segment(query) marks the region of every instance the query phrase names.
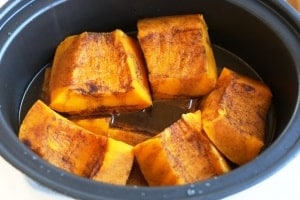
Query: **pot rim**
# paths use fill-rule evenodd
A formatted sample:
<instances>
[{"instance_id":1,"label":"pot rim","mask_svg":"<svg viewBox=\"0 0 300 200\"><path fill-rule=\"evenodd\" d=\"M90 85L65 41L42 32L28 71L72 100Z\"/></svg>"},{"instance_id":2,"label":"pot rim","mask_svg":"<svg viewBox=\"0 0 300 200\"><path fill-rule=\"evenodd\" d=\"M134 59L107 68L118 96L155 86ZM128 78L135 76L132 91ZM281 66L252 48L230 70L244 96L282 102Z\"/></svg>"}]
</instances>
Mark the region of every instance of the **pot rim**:
<instances>
[{"instance_id":1,"label":"pot rim","mask_svg":"<svg viewBox=\"0 0 300 200\"><path fill-rule=\"evenodd\" d=\"M24 145L22 144L14 134L14 130L6 123L2 123L0 129L0 135L6 132L13 133L8 136L6 135L11 142L15 144L19 143L20 145L16 147L12 147L8 144L0 143L0 154L15 167L34 180L61 193L78 198L91 199L99 199L100 194L105 199L123 198L130 194L130 199L134 198L149 199L149 198L160 199L182 197L180 198L198 199L200 194L202 198L211 199L221 198L242 190L266 178L278 170L297 154L300 152L300 143L299 126L296 121L300 121L299 96L298 98L297 105L289 123L275 142L253 161L238 168L227 174L194 184L189 184L181 186L163 187L128 187L105 184L96 182L67 173L51 165L39 158ZM277 18L291 30L298 42L298 47L295 47L300 50L300 15L295 11L283 0L279 1L274 0L270 1L251 1L243 2L227 0L250 12L256 12L247 5L256 4L260 9L268 12L272 16ZM31 0L27 1L8 1L0 10L0 30L14 18L18 12L37 2L36 0ZM49 9L61 3L65 2L65 0L59 0L49 6L49 1L41 2L39 8L42 10L36 12L45 11L47 4ZM271 160L273 162L263 166L260 164L264 159ZM298 58L297 73L300 81L300 58ZM0 113L0 122L4 121L1 111ZM81 184L69 186L74 182L78 182ZM38 173L34 165L39 165ZM95 186L99 187L99 191L95 192ZM254 166L257 171L252 171ZM20 152L24 153L20 155L16 155ZM300 93L298 87L298 94Z\"/></svg>"}]
</instances>

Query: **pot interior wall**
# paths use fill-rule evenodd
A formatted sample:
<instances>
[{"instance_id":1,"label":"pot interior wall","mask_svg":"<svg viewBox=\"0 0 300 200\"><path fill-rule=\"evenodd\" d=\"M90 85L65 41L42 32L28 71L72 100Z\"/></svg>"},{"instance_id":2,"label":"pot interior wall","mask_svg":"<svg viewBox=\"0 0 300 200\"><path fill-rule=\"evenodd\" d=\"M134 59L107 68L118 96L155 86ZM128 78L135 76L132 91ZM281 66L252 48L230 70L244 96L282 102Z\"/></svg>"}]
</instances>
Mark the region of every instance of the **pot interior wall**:
<instances>
[{"instance_id":1,"label":"pot interior wall","mask_svg":"<svg viewBox=\"0 0 300 200\"><path fill-rule=\"evenodd\" d=\"M216 44L234 53L250 64L262 78L271 88L274 95L274 105L277 118L275 136L278 137L289 121L292 116L296 106L298 95L298 72L289 44L293 42L288 40L289 36L288 30L279 29L280 24L274 25L272 21L273 16L269 14L259 14L262 5L259 1L250 1L234 4L230 1L206 0L197 1L191 0L186 0L183 5L182 0L155 0L137 1L133 0L121 1L115 0L103 1L91 0L87 1L77 0L70 1L33 1L24 6L8 19L2 27L1 34L6 34L0 41L3 45L0 49L0 93L1 119L11 132L6 134L17 134L19 126L18 121L18 112L24 91L35 74L44 66L52 61L56 46L67 36L85 31L92 31L96 32L111 31L118 28L128 32L136 31L136 23L139 18L179 14L202 13L206 19L212 43ZM251 9L244 9L251 2Z\"/></svg>"}]
</instances>

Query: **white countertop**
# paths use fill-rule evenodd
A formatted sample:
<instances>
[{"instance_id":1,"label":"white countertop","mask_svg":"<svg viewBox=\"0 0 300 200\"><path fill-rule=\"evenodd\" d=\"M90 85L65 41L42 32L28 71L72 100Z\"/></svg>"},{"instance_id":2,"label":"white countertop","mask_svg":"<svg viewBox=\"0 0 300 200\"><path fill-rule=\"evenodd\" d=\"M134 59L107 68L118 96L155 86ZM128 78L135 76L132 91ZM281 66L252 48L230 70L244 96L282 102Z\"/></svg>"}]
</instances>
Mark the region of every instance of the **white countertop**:
<instances>
[{"instance_id":1,"label":"white countertop","mask_svg":"<svg viewBox=\"0 0 300 200\"><path fill-rule=\"evenodd\" d=\"M262 182L257 184L250 188L233 195L226 198L226 200L237 200L244 199L242 200L265 199L289 199L291 200L296 199L300 199L300 152L299 154L293 159L285 166L280 170L273 175ZM71 200L73 199L54 192L44 187L33 181L27 177L22 173L14 168L0 156L0 199L4 199L17 200L21 199L24 200ZM0 7L5 1L7 0L0 0Z\"/></svg>"}]
</instances>

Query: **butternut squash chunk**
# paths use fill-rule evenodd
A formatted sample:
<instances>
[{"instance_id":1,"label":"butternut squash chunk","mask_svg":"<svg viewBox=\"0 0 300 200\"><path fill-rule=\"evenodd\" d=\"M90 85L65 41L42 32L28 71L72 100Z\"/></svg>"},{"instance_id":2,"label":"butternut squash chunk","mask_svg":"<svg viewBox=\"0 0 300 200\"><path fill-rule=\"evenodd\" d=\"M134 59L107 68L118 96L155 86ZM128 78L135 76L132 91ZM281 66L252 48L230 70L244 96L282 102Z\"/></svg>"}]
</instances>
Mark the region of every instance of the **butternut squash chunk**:
<instances>
[{"instance_id":1,"label":"butternut squash chunk","mask_svg":"<svg viewBox=\"0 0 300 200\"><path fill-rule=\"evenodd\" d=\"M91 118L73 119L69 119L72 121L76 124L94 133L94 134L106 136L107 138L108 134L109 125L111 118L112 117L94 117L96 118Z\"/></svg>"},{"instance_id":2,"label":"butternut squash chunk","mask_svg":"<svg viewBox=\"0 0 300 200\"><path fill-rule=\"evenodd\" d=\"M90 132L76 125L60 115L56 113L40 100L38 100L30 109L24 119L20 127L19 134L19 139L45 160L54 165L60 168L77 175L87 177L89 178L91 174L101 166L104 158L107 144L107 138L102 136L97 136Z\"/></svg>"},{"instance_id":3,"label":"butternut squash chunk","mask_svg":"<svg viewBox=\"0 0 300 200\"><path fill-rule=\"evenodd\" d=\"M122 128L116 127L110 127L111 117L96 117L94 118L76 119L72 119L72 121L76 123L78 125L96 134L103 135L128 144L133 146L146 140L150 138L150 135L146 133L131 130L127 130Z\"/></svg>"},{"instance_id":4,"label":"butternut squash chunk","mask_svg":"<svg viewBox=\"0 0 300 200\"><path fill-rule=\"evenodd\" d=\"M122 185L126 185L126 183L130 174L132 168L134 157L133 151L133 147L132 146L122 142L114 140L115 139L108 138L108 143L105 155L101 166L94 176L92 178L93 180Z\"/></svg>"},{"instance_id":5,"label":"butternut squash chunk","mask_svg":"<svg viewBox=\"0 0 300 200\"><path fill-rule=\"evenodd\" d=\"M176 185L180 184L191 183L207 179L214 176L222 174L229 171L230 169L226 162L207 137L202 131L201 122L201 112L199 111L193 113L183 114L182 118L167 128L157 136L139 144L134 147L134 153L141 170L145 178L150 186Z\"/></svg>"},{"instance_id":6,"label":"butternut squash chunk","mask_svg":"<svg viewBox=\"0 0 300 200\"><path fill-rule=\"evenodd\" d=\"M197 97L208 93L214 88L217 78L217 70L215 61L208 34L207 26L202 15L198 14L188 15L171 16L143 19L138 21L138 38L147 64L149 75L148 75L153 94L153 98L158 99L184 97Z\"/></svg>"},{"instance_id":7,"label":"butternut squash chunk","mask_svg":"<svg viewBox=\"0 0 300 200\"><path fill-rule=\"evenodd\" d=\"M125 185L131 170L134 157L131 145L126 144L122 142L111 139L104 136L95 134L79 126L58 114L51 109L39 99L30 109L24 119L20 127L19 134L19 139L35 152L42 158L52 164L62 169L75 174L81 176L95 180L115 184L121 184Z\"/></svg>"},{"instance_id":8,"label":"butternut squash chunk","mask_svg":"<svg viewBox=\"0 0 300 200\"><path fill-rule=\"evenodd\" d=\"M112 127L111 126L108 130L108 137L110 137L116 140L121 141L130 145L134 146L150 138L151 138L150 134L142 132L133 131L120 128Z\"/></svg>"},{"instance_id":9,"label":"butternut squash chunk","mask_svg":"<svg viewBox=\"0 0 300 200\"><path fill-rule=\"evenodd\" d=\"M136 41L135 41L120 30L116 30L108 33L99 33L85 32L81 34L67 37L58 47L56 51L49 81L50 107L59 112L71 114L83 114L99 112L128 111L142 109L153 105L148 86L146 71L139 47Z\"/></svg>"},{"instance_id":10,"label":"butternut squash chunk","mask_svg":"<svg viewBox=\"0 0 300 200\"><path fill-rule=\"evenodd\" d=\"M256 157L259 153L264 144L264 138L267 114L271 103L272 94L269 88L263 83L238 74L227 68L222 69L216 88L207 96L202 104L202 118L203 128L210 139L221 152L229 159L236 164L241 165L246 163Z\"/></svg>"}]
</instances>

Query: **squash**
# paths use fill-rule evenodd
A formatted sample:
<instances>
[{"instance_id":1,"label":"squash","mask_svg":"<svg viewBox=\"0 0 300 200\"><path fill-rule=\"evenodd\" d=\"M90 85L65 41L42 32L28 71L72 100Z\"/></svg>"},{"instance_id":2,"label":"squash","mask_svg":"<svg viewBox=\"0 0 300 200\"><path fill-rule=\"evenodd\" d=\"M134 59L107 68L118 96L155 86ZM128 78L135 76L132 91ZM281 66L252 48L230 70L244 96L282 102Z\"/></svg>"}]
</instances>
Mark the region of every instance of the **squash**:
<instances>
[{"instance_id":1,"label":"squash","mask_svg":"<svg viewBox=\"0 0 300 200\"><path fill-rule=\"evenodd\" d=\"M155 186L176 185L190 183L203 180L228 172L230 169L226 161L209 140L202 130L201 123L201 111L197 111L194 113L183 114L181 119L173 124L158 135L139 144L134 147L134 153L141 170L145 178L150 186Z\"/></svg>"},{"instance_id":2,"label":"squash","mask_svg":"<svg viewBox=\"0 0 300 200\"><path fill-rule=\"evenodd\" d=\"M107 142L107 138L102 136L97 136L90 132L76 125L60 115L56 113L40 100L37 100L30 109L23 120L19 130L19 139L45 160L58 167L80 176L89 177L95 168L99 167L103 161Z\"/></svg>"},{"instance_id":3,"label":"squash","mask_svg":"<svg viewBox=\"0 0 300 200\"><path fill-rule=\"evenodd\" d=\"M215 86L217 78L217 68L210 42L206 23L203 16L198 13L193 15L186 15L168 16L153 18L148 18L139 20L137 25L138 29L138 37L146 62L149 74L149 80L153 94L154 99L176 98L197 97L204 95L211 91Z\"/></svg>"},{"instance_id":4,"label":"squash","mask_svg":"<svg viewBox=\"0 0 300 200\"><path fill-rule=\"evenodd\" d=\"M101 166L97 172L91 177L93 180L122 185L126 185L129 176L132 168L134 157L133 151L133 147L132 146L122 142L109 138L108 137L108 141L105 155Z\"/></svg>"},{"instance_id":5,"label":"squash","mask_svg":"<svg viewBox=\"0 0 300 200\"><path fill-rule=\"evenodd\" d=\"M82 127L96 134L103 135L128 144L133 146L137 144L142 142L151 137L150 134L144 132L131 130L127 130L123 128L119 127L110 127L111 117L90 117L92 118L75 119L71 119L73 122Z\"/></svg>"},{"instance_id":6,"label":"squash","mask_svg":"<svg viewBox=\"0 0 300 200\"><path fill-rule=\"evenodd\" d=\"M110 168L106 169L106 173L98 173L93 178L94 180L111 181L115 179L120 180L118 177L123 175L118 173L127 169L128 171L130 162L126 162L127 159L131 160L131 154L133 157L133 153L129 154L130 149L123 144L125 143L134 146L150 138L149 134L143 134L142 132L138 132L130 130L126 130L121 128L115 127L110 127L111 117L96 117L94 118L76 119L72 119L73 122L82 127L96 134L106 136L115 140L108 139L109 147L112 151L108 151L111 152L115 152L118 156L115 156L111 153L111 156L106 156L103 162L104 164L109 163L113 163L115 158L119 157L124 163L117 161L114 169ZM147 183L142 174L136 161L134 161L128 178L126 184L127 185L143 186L147 186ZM121 141L124 143L119 143L113 140ZM124 184L124 182L117 182L120 184ZM112 171L108 173L108 170L112 170ZM123 181L126 179L120 179ZM105 166L101 169L106 168ZM126 176L128 175L126 172Z\"/></svg>"},{"instance_id":7,"label":"squash","mask_svg":"<svg viewBox=\"0 0 300 200\"><path fill-rule=\"evenodd\" d=\"M19 139L26 145L42 158L57 167L74 174L99 181L116 184L125 184L129 176L134 158L132 148L132 146L100 135L95 134L79 126L65 118L48 107L46 104L39 100L37 100L29 110L21 124L19 131Z\"/></svg>"},{"instance_id":8,"label":"squash","mask_svg":"<svg viewBox=\"0 0 300 200\"><path fill-rule=\"evenodd\" d=\"M70 120L79 126L80 126L98 135L108 136L109 122L110 124L111 117L93 117L89 118L84 118L74 119L70 118Z\"/></svg>"},{"instance_id":9,"label":"squash","mask_svg":"<svg viewBox=\"0 0 300 200\"><path fill-rule=\"evenodd\" d=\"M119 29L112 32L104 33L85 32L79 35L70 36L58 45L53 62L49 83L49 106L56 111L73 115L78 114L87 114L101 112L105 112L130 111L143 109L152 105L152 101L148 85L145 65L137 42Z\"/></svg>"},{"instance_id":10,"label":"squash","mask_svg":"<svg viewBox=\"0 0 300 200\"><path fill-rule=\"evenodd\" d=\"M116 140L118 140L128 144L134 146L150 138L151 137L149 133L136 131L123 129L118 127L110 127L108 130L108 137L110 137Z\"/></svg>"},{"instance_id":11,"label":"squash","mask_svg":"<svg viewBox=\"0 0 300 200\"><path fill-rule=\"evenodd\" d=\"M260 152L264 144L264 139L266 124L266 117L271 104L272 94L270 90L263 82L246 77L235 72L227 68L223 68L219 77L216 88L204 98L201 107L203 128L210 139L215 145L228 159L237 164L240 165L244 164L255 158Z\"/></svg>"}]
</instances>

